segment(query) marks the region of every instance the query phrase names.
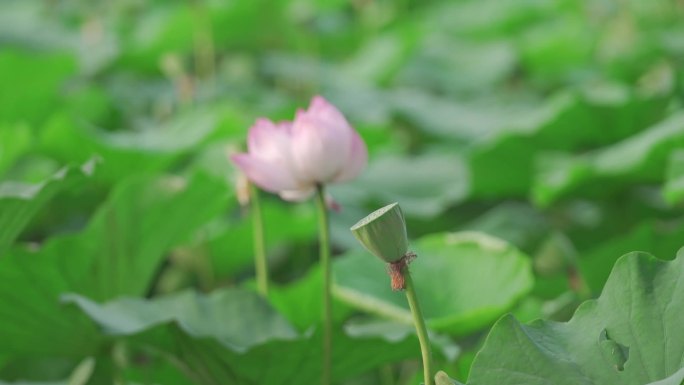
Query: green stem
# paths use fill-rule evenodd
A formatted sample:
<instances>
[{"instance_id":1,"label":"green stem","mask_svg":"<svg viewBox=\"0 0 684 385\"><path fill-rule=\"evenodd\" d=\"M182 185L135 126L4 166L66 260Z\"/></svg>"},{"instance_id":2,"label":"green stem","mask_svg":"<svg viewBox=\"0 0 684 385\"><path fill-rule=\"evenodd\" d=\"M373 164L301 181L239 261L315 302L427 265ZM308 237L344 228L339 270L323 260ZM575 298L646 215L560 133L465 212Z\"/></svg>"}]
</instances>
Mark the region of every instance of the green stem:
<instances>
[{"instance_id":1,"label":"green stem","mask_svg":"<svg viewBox=\"0 0 684 385\"><path fill-rule=\"evenodd\" d=\"M250 199L250 208L252 217L253 239L255 270L257 282L257 290L264 297L268 295L268 268L266 256L263 217L260 201L260 193L256 186L250 183L249 187Z\"/></svg>"},{"instance_id":2,"label":"green stem","mask_svg":"<svg viewBox=\"0 0 684 385\"><path fill-rule=\"evenodd\" d=\"M324 330L323 339L323 357L322 376L321 381L322 385L331 385L332 340L332 317L331 282L331 269L330 234L327 206L325 200L324 185L317 185L316 203L319 214L318 218L320 253L320 261L323 277L323 326Z\"/></svg>"},{"instance_id":3,"label":"green stem","mask_svg":"<svg viewBox=\"0 0 684 385\"><path fill-rule=\"evenodd\" d=\"M403 273L405 281L405 288L406 294L414 321L421 349L424 373L424 385L433 385L432 372L432 358L429 339L425 323L419 304L412 279L408 268L405 268Z\"/></svg>"}]
</instances>

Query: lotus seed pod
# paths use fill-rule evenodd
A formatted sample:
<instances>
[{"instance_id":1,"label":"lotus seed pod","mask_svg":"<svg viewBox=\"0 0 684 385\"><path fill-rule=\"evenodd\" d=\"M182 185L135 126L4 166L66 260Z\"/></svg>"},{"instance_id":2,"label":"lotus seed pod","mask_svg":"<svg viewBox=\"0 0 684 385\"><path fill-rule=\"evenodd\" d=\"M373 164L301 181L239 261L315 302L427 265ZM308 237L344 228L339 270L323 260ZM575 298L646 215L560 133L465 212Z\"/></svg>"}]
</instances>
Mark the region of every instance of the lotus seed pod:
<instances>
[{"instance_id":1,"label":"lotus seed pod","mask_svg":"<svg viewBox=\"0 0 684 385\"><path fill-rule=\"evenodd\" d=\"M402 258L408 251L408 243L407 234L404 217L400 206L396 202L375 211L351 227L351 230L354 235L367 250L388 263L396 262Z\"/></svg>"}]
</instances>

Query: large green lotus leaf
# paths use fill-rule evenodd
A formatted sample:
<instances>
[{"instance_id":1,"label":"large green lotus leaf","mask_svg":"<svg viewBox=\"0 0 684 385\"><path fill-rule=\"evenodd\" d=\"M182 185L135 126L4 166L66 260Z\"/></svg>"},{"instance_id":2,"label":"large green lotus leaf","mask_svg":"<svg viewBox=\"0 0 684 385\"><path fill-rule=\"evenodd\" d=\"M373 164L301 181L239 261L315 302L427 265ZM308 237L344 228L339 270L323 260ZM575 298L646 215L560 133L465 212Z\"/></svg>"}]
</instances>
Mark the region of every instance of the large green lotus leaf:
<instances>
[{"instance_id":1,"label":"large green lotus leaf","mask_svg":"<svg viewBox=\"0 0 684 385\"><path fill-rule=\"evenodd\" d=\"M318 331L300 335L274 310L254 292L228 288L206 295L184 292L152 300L134 299L121 299L105 304L98 304L84 297L70 294L65 300L76 303L82 311L93 319L110 338L123 338L132 343L157 349L182 362L186 373L199 384L271 384L280 385L316 383L320 378L320 365L322 342ZM408 334L392 341L378 336L353 336L338 329L334 336L333 378L340 381L352 377L383 363L419 356L417 340Z\"/></svg>"},{"instance_id":2,"label":"large green lotus leaf","mask_svg":"<svg viewBox=\"0 0 684 385\"><path fill-rule=\"evenodd\" d=\"M582 188L589 194L604 194L609 191L610 181L618 186L625 183L642 182L657 182L664 179L665 164L673 150L684 146L684 114L678 113L641 132L615 144L579 156L556 156L543 159L542 169L536 178L533 188L533 199L541 205L547 205Z\"/></svg>"},{"instance_id":3,"label":"large green lotus leaf","mask_svg":"<svg viewBox=\"0 0 684 385\"><path fill-rule=\"evenodd\" d=\"M682 368L676 373L662 380L657 381L649 383L648 385L681 385L684 381L684 368Z\"/></svg>"},{"instance_id":4,"label":"large green lotus leaf","mask_svg":"<svg viewBox=\"0 0 684 385\"><path fill-rule=\"evenodd\" d=\"M623 255L632 250L639 250L656 255L674 255L681 246L684 229L684 224L672 225L667 225L652 220L641 223L625 234L606 240L601 244L582 253L578 263L583 277L593 292L599 293L610 274L611 270L619 256Z\"/></svg>"},{"instance_id":5,"label":"large green lotus leaf","mask_svg":"<svg viewBox=\"0 0 684 385\"><path fill-rule=\"evenodd\" d=\"M568 151L609 144L628 137L653 124L661 119L668 104L668 97L647 97L640 95L626 87L603 85L586 88L580 91L559 93L541 105L514 103L486 104L455 102L445 98L432 96L415 90L395 93L393 99L399 114L414 124L422 131L432 136L472 144L466 152L470 178L469 191L471 196L494 198L505 196L526 196L533 183L535 162L541 151L556 150ZM498 171L503 163L507 165L507 177L503 179Z\"/></svg>"},{"instance_id":6,"label":"large green lotus leaf","mask_svg":"<svg viewBox=\"0 0 684 385\"><path fill-rule=\"evenodd\" d=\"M0 16L0 40L7 46L26 51L31 60L25 67L11 72L12 75L21 74L21 77L12 78L19 84L26 84L29 92L36 92L42 89L49 91L42 97L48 97L59 89L50 89L47 84L39 86L41 79L49 79L49 74L55 69L47 67L48 63L40 64L45 54L68 54L78 61L80 72L90 75L101 69L113 59L118 52L115 38L112 34L105 32L101 34L87 35L91 38L84 39L81 31L73 25L65 24L56 13L45 12L44 4L23 1L9 0L3 2L3 10ZM30 75L32 69L37 69L40 73L33 72L33 76ZM26 108L33 105L29 103ZM92 23L89 28L94 28ZM62 11L68 13L68 9Z\"/></svg>"},{"instance_id":7,"label":"large green lotus leaf","mask_svg":"<svg viewBox=\"0 0 684 385\"><path fill-rule=\"evenodd\" d=\"M7 46L28 49L33 55L34 65L38 68L45 68L40 66L40 56L34 53L66 52L77 47L79 40L77 31L69 30L57 20L44 11L40 3L8 0L3 3L3 11L0 15L0 40ZM47 72L33 75L36 76L46 76ZM19 78L15 80L20 82L24 79Z\"/></svg>"},{"instance_id":8,"label":"large green lotus leaf","mask_svg":"<svg viewBox=\"0 0 684 385\"><path fill-rule=\"evenodd\" d=\"M281 25L280 18L282 13L277 10L284 6L276 3L266 16L263 11L263 4L259 2L219 2L205 4L199 7L191 4L179 3L158 4L139 16L135 21L131 33L127 34L126 47L123 57L123 64L144 71L151 72L157 70L160 58L170 52L185 54L191 52L197 43L196 34L202 34L209 41L203 41L204 44L218 44L225 49L229 47L251 48L256 47L270 35L277 38ZM258 24L267 20L271 28L266 33ZM208 47L202 49L213 49Z\"/></svg>"},{"instance_id":9,"label":"large green lotus leaf","mask_svg":"<svg viewBox=\"0 0 684 385\"><path fill-rule=\"evenodd\" d=\"M672 153L669 160L666 183L663 188L664 198L671 204L675 204L684 200L684 150L679 150Z\"/></svg>"},{"instance_id":10,"label":"large green lotus leaf","mask_svg":"<svg viewBox=\"0 0 684 385\"><path fill-rule=\"evenodd\" d=\"M422 21L429 30L436 29L450 31L457 35L478 38L509 38L518 34L539 21L545 21L560 11L560 6L565 2L551 2L536 0L486 0L482 1L469 1L436 3L426 10L426 16ZM565 11L572 10L567 5Z\"/></svg>"},{"instance_id":11,"label":"large green lotus leaf","mask_svg":"<svg viewBox=\"0 0 684 385\"><path fill-rule=\"evenodd\" d=\"M422 35L411 24L403 26L365 39L360 48L351 58L343 63L341 68L344 73L351 74L361 84L371 84L375 83L386 84L404 65L419 42L418 37Z\"/></svg>"},{"instance_id":12,"label":"large green lotus leaf","mask_svg":"<svg viewBox=\"0 0 684 385\"><path fill-rule=\"evenodd\" d=\"M29 126L23 123L19 123L17 124L0 124L0 143L4 143L0 147L0 178L4 175L7 170L11 167L14 162L30 149L33 139L31 130Z\"/></svg>"},{"instance_id":13,"label":"large green lotus leaf","mask_svg":"<svg viewBox=\"0 0 684 385\"><path fill-rule=\"evenodd\" d=\"M396 113L402 118L416 126L423 133L430 136L465 143L477 142L491 137L501 131L529 121L535 121L542 117L542 112L525 104L508 102L504 104L493 105L489 103L455 101L448 98L435 96L419 89L408 89L393 92L390 96Z\"/></svg>"},{"instance_id":14,"label":"large green lotus leaf","mask_svg":"<svg viewBox=\"0 0 684 385\"><path fill-rule=\"evenodd\" d=\"M95 161L90 161L79 167L71 166L63 168L46 180L37 184L28 184L11 181L0 183L0 258L38 211L53 197L62 190L67 189L75 183L92 174L95 167Z\"/></svg>"},{"instance_id":15,"label":"large green lotus leaf","mask_svg":"<svg viewBox=\"0 0 684 385\"><path fill-rule=\"evenodd\" d=\"M269 287L269 300L273 306L295 326L299 330L304 331L321 320L323 312L323 306L321 294L322 288L322 274L319 266L315 265L307 272L305 276L287 285L279 285L271 284ZM333 319L340 322L344 321L351 314L352 310L347 304L334 298L333 307Z\"/></svg>"},{"instance_id":16,"label":"large green lotus leaf","mask_svg":"<svg viewBox=\"0 0 684 385\"><path fill-rule=\"evenodd\" d=\"M408 59L406 64L396 76L396 85L402 87L417 87L430 89L452 94L469 93L490 89L510 77L515 68L516 58L514 47L509 42L498 42L492 43L460 41L438 32L426 36L417 46L418 48ZM450 49L443 49L444 45L449 45Z\"/></svg>"},{"instance_id":17,"label":"large green lotus leaf","mask_svg":"<svg viewBox=\"0 0 684 385\"><path fill-rule=\"evenodd\" d=\"M38 123L42 121L63 98L60 89L67 80L76 73L76 60L71 56L64 54L32 55L18 50L4 49L0 55L0 82L6 90L12 91L0 93L0 121L7 122L21 122ZM4 22L0 22L4 26Z\"/></svg>"},{"instance_id":18,"label":"large green lotus leaf","mask_svg":"<svg viewBox=\"0 0 684 385\"><path fill-rule=\"evenodd\" d=\"M504 202L487 211L459 228L465 231L476 231L486 233L502 239L523 250L533 250L536 245L548 234L550 227L548 221L539 210L537 210L527 203L517 202Z\"/></svg>"},{"instance_id":19,"label":"large green lotus leaf","mask_svg":"<svg viewBox=\"0 0 684 385\"><path fill-rule=\"evenodd\" d=\"M389 341L400 341L415 333L415 325L402 322L376 318L372 316L358 316L347 321L344 327L347 334L356 338L367 337L376 337L381 336ZM439 334L429 331L430 342L432 352L435 356L434 358L440 362L444 362L453 363L456 359L461 357L461 348L450 336L443 334Z\"/></svg>"},{"instance_id":20,"label":"large green lotus leaf","mask_svg":"<svg viewBox=\"0 0 684 385\"><path fill-rule=\"evenodd\" d=\"M559 81L567 81L575 72L588 65L592 55L592 46L596 38L582 14L576 14L575 17L565 17L561 20L536 24L522 36L520 44L522 66L529 71L532 77L536 80L553 84Z\"/></svg>"},{"instance_id":21,"label":"large green lotus leaf","mask_svg":"<svg viewBox=\"0 0 684 385\"><path fill-rule=\"evenodd\" d=\"M94 358L89 357L84 359L78 364L71 369L67 379L63 381L18 381L7 383L0 380L0 385L86 385L92 378L96 363ZM40 368L38 375L43 375L46 373L40 373Z\"/></svg>"},{"instance_id":22,"label":"large green lotus leaf","mask_svg":"<svg viewBox=\"0 0 684 385\"><path fill-rule=\"evenodd\" d=\"M680 384L684 376L682 356L684 349L684 330L681 323L684 318L684 251L680 251L674 261L661 261L646 253L634 252L626 255L618 260L599 299L583 303L569 322L561 323L539 320L523 326L510 315L504 317L494 326L473 365L468 385L493 385L522 384L531 385L564 384L611 385Z\"/></svg>"},{"instance_id":23,"label":"large green lotus leaf","mask_svg":"<svg viewBox=\"0 0 684 385\"><path fill-rule=\"evenodd\" d=\"M251 216L247 208L241 217L232 218L218 225L193 245L200 252L206 253L211 263L213 271L217 278L222 279L243 273L254 266ZM277 253L278 249L298 241L307 241L315 237L316 231L316 224L315 213L311 204L293 205L267 198L266 193L262 193L262 200L263 220L265 228L265 239L270 262L283 255Z\"/></svg>"},{"instance_id":24,"label":"large green lotus leaf","mask_svg":"<svg viewBox=\"0 0 684 385\"><path fill-rule=\"evenodd\" d=\"M312 335L295 341L272 341L256 348L243 355L237 355L232 352L224 355L223 362L235 363L248 383L288 385L297 383L306 384L316 384L321 378L320 361L323 354L321 335L317 331ZM332 375L335 382L349 379L379 366L409 358L416 358L420 356L417 339L411 335L404 335L400 340L392 340L380 335L351 336L347 332L337 330L333 335L333 362Z\"/></svg>"},{"instance_id":25,"label":"large green lotus leaf","mask_svg":"<svg viewBox=\"0 0 684 385\"><path fill-rule=\"evenodd\" d=\"M297 334L287 321L278 314L264 301L259 300L253 293L234 289L214 292L207 296L191 291L185 291L152 300L133 298L124 298L100 305L85 297L74 294L63 295L63 301L76 303L80 309L94 320L106 334L123 335L135 334L161 324L175 324L192 335L198 337L213 337L222 345L229 349L242 352L272 339L295 339Z\"/></svg>"},{"instance_id":26,"label":"large green lotus leaf","mask_svg":"<svg viewBox=\"0 0 684 385\"><path fill-rule=\"evenodd\" d=\"M103 159L103 163L97 178L113 184L133 174L160 172L166 169L184 155L204 144L217 128L218 117L216 111L209 109L198 109L175 116L167 121L142 127L138 130L107 131L85 126L68 115L58 114L51 117L42 129L40 137L42 151L64 161L82 161L96 155Z\"/></svg>"},{"instance_id":27,"label":"large green lotus leaf","mask_svg":"<svg viewBox=\"0 0 684 385\"><path fill-rule=\"evenodd\" d=\"M118 383L124 385L160 384L169 385L191 385L195 384L179 368L170 363L167 357L163 357L160 352L155 352L148 349L130 349L133 347L120 344L114 346L111 350L113 355L101 354L96 357L90 357L83 360L76 360L63 370L63 374L45 373L45 366L38 366L30 368L24 368L24 373L32 373L21 380L15 379L4 382L0 380L0 385L77 385L110 383L113 377L116 376ZM69 378L66 380L58 381L54 380L46 381L31 376L39 376L45 378ZM2 373L0 379L4 375L9 379L13 378ZM125 366L120 364L125 362Z\"/></svg>"},{"instance_id":28,"label":"large green lotus leaf","mask_svg":"<svg viewBox=\"0 0 684 385\"><path fill-rule=\"evenodd\" d=\"M145 355L141 356L146 358L137 362L132 362L122 370L121 376L126 379L126 385L145 384L182 385L195 385L195 383L189 379L181 369L175 366L162 357L156 357L162 354L153 355L155 353L147 351Z\"/></svg>"},{"instance_id":29,"label":"large green lotus leaf","mask_svg":"<svg viewBox=\"0 0 684 385\"><path fill-rule=\"evenodd\" d=\"M662 380L653 382L645 385L682 385L684 382L684 367L676 373ZM464 385L456 380L450 378L444 372L440 371L435 377L436 385Z\"/></svg>"},{"instance_id":30,"label":"large green lotus leaf","mask_svg":"<svg viewBox=\"0 0 684 385\"><path fill-rule=\"evenodd\" d=\"M572 93L561 93L553 97L543 105L520 119L506 119L495 134L475 146L469 154L469 161L472 177L472 195L491 198L514 195L526 197L534 181L534 173L535 163L541 151L571 151L591 146L607 145L626 138L661 119L667 104L667 99L660 97L643 97L624 87L603 85ZM498 170L502 164L507 164L507 177L502 179Z\"/></svg>"},{"instance_id":31,"label":"large green lotus leaf","mask_svg":"<svg viewBox=\"0 0 684 385\"><path fill-rule=\"evenodd\" d=\"M469 192L469 174L463 161L460 157L450 154L443 154L435 153L410 158L391 155L377 158L371 162L366 170L353 182L345 186L336 186L331 189L333 196L341 195L352 201L361 202L369 200L376 202L385 202L400 201L406 215L422 218L431 218L441 213L449 207L465 199Z\"/></svg>"},{"instance_id":32,"label":"large green lotus leaf","mask_svg":"<svg viewBox=\"0 0 684 385\"><path fill-rule=\"evenodd\" d=\"M184 53L191 49L193 40L194 20L193 13L188 6L168 4L162 6L154 7L151 12L147 12L135 21L135 27L127 34L125 43L127 48L122 56L123 65L132 65L139 71L150 71L157 68L160 58L167 52L173 52Z\"/></svg>"},{"instance_id":33,"label":"large green lotus leaf","mask_svg":"<svg viewBox=\"0 0 684 385\"><path fill-rule=\"evenodd\" d=\"M425 237L414 243L412 247L418 256L410 268L425 317L430 328L458 335L464 335L487 326L509 309L532 288L533 282L530 259L515 248L505 242L481 233L465 232L452 234L438 234ZM345 301L364 310L410 323L412 319L404 293L391 291L384 263L365 252L355 252L341 258L334 263L335 294Z\"/></svg>"},{"instance_id":34,"label":"large green lotus leaf","mask_svg":"<svg viewBox=\"0 0 684 385\"><path fill-rule=\"evenodd\" d=\"M83 317L59 304L58 295L67 292L74 292L101 300L127 295L140 296L149 291L151 282L165 255L172 247L183 242L207 221L224 210L228 196L223 183L201 175L188 180L177 178L137 178L124 182L113 191L109 199L97 212L83 232L52 238L36 249L13 249L0 259L0 318L3 326L0 330L0 353L19 355L45 354L62 355L77 355L92 351L98 343L92 327Z\"/></svg>"},{"instance_id":35,"label":"large green lotus leaf","mask_svg":"<svg viewBox=\"0 0 684 385\"><path fill-rule=\"evenodd\" d=\"M113 192L109 199L95 214L85 231L73 237L53 238L37 253L57 259L62 255L72 255L76 258L83 258L80 269L83 273L90 271L99 275L97 280L90 280L81 284L90 284L77 292L102 300L122 295L141 295L150 289L149 284L165 253L172 247L186 241L196 230L210 219L222 213L226 206L231 192L226 190L223 182L198 174L189 179L179 177L133 178L121 184Z\"/></svg>"}]
</instances>

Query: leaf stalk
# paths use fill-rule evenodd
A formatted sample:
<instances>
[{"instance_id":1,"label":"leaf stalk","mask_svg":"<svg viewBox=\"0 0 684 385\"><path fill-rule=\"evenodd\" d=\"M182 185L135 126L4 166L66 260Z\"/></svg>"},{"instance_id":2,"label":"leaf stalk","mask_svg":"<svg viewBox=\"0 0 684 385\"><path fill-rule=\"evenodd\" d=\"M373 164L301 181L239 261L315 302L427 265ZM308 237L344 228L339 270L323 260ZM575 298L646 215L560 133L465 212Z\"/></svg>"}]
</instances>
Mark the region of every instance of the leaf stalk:
<instances>
[{"instance_id":1,"label":"leaf stalk","mask_svg":"<svg viewBox=\"0 0 684 385\"><path fill-rule=\"evenodd\" d=\"M323 184L318 184L316 192L316 204L318 212L318 217L320 256L320 261L323 277L322 297L323 297L323 356L321 385L331 385L332 348L332 309L331 286L332 275L331 270L331 259L330 236L329 220L327 206L325 198L325 190Z\"/></svg>"},{"instance_id":2,"label":"leaf stalk","mask_svg":"<svg viewBox=\"0 0 684 385\"><path fill-rule=\"evenodd\" d=\"M413 317L417 335L419 340L421 351L423 364L424 380L424 385L433 385L432 368L432 357L429 338L427 330L417 297L415 287L409 271L408 266L406 266L403 271L406 294L410 309Z\"/></svg>"},{"instance_id":3,"label":"leaf stalk","mask_svg":"<svg viewBox=\"0 0 684 385\"><path fill-rule=\"evenodd\" d=\"M256 186L250 183L249 187L250 199L250 207L252 219L254 258L258 293L265 297L268 295L268 267L266 255L263 216L260 200L260 193Z\"/></svg>"}]
</instances>

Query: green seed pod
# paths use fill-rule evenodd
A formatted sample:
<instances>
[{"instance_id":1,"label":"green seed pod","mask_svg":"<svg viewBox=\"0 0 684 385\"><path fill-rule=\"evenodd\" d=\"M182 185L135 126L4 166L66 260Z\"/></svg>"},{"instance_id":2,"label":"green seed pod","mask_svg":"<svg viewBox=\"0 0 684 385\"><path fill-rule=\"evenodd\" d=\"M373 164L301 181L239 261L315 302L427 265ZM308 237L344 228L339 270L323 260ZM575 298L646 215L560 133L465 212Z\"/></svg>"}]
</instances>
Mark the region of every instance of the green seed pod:
<instances>
[{"instance_id":1,"label":"green seed pod","mask_svg":"<svg viewBox=\"0 0 684 385\"><path fill-rule=\"evenodd\" d=\"M396 262L402 258L408 251L408 244L407 233L403 214L399 205L395 202L377 210L367 216L350 228L354 235L367 250L388 263Z\"/></svg>"}]
</instances>

